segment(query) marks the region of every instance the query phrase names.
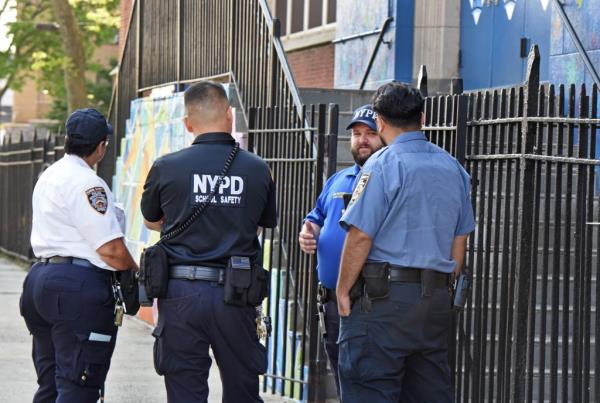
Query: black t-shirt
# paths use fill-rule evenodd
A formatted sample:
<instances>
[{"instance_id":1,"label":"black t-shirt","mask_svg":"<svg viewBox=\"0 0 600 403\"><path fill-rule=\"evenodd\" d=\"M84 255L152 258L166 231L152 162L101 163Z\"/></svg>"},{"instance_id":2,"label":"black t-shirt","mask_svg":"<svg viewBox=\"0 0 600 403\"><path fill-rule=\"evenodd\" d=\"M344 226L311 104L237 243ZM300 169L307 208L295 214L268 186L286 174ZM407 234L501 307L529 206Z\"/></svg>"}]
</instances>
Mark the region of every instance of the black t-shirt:
<instances>
[{"instance_id":1,"label":"black t-shirt","mask_svg":"<svg viewBox=\"0 0 600 403\"><path fill-rule=\"evenodd\" d=\"M240 149L221 185L208 207L190 227L164 244L168 254L170 264L194 264L220 267L225 266L230 256L247 256L258 262L262 261L257 234L257 227L274 228L277 224L275 188L268 166L265 161L253 154ZM157 159L152 166L145 183L141 201L141 211L146 220L156 222L165 216L165 222L162 227L162 234L174 229L189 217L194 207L206 199L215 185L235 142L229 133L206 133L198 136L191 146Z\"/></svg>"}]
</instances>

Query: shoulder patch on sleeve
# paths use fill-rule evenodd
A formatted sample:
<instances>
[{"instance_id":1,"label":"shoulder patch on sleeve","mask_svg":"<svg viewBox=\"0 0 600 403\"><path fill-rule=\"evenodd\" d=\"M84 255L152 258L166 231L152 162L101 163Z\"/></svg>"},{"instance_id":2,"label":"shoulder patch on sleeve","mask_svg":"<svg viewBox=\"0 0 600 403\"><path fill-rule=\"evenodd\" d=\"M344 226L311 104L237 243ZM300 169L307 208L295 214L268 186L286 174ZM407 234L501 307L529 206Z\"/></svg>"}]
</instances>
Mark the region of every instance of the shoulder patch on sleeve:
<instances>
[{"instance_id":1,"label":"shoulder patch on sleeve","mask_svg":"<svg viewBox=\"0 0 600 403\"><path fill-rule=\"evenodd\" d=\"M358 199L365 188L367 184L370 177L370 173L363 173L360 177L355 189L352 195L349 205L351 205Z\"/></svg>"},{"instance_id":2,"label":"shoulder patch on sleeve","mask_svg":"<svg viewBox=\"0 0 600 403\"><path fill-rule=\"evenodd\" d=\"M91 207L96 211L101 214L105 214L107 210L108 206L108 200L106 190L102 187L93 187L86 190L85 193L88 201Z\"/></svg>"}]
</instances>

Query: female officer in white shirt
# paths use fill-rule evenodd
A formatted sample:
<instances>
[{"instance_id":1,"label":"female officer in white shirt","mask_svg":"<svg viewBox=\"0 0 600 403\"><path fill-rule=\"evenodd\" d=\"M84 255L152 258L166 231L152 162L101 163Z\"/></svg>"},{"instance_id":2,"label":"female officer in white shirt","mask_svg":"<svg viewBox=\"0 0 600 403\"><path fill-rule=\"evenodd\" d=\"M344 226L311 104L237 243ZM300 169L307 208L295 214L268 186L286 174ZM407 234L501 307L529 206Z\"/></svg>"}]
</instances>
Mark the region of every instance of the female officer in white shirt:
<instances>
[{"instance_id":1,"label":"female officer in white shirt","mask_svg":"<svg viewBox=\"0 0 600 403\"><path fill-rule=\"evenodd\" d=\"M115 345L117 330L115 323L115 301L112 289L113 272L117 270L138 269L125 245L123 235L116 216L114 202L109 187L92 169L104 156L112 127L100 113L93 109L80 109L72 113L66 124L65 156L43 172L34 188L32 203L33 211L31 242L33 251L40 261L34 264L24 282L21 300L21 312L33 337L33 359L38 379L39 387L34 397L33 402L96 402L101 395Z\"/></svg>"}]
</instances>

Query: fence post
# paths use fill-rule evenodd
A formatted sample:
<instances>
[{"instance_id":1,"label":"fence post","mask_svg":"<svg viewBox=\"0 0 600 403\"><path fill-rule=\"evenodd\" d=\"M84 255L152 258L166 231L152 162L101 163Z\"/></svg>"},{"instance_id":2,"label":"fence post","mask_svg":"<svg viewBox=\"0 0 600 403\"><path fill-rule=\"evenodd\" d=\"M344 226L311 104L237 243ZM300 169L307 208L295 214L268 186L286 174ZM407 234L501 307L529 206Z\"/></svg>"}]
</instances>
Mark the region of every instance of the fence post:
<instances>
[{"instance_id":1,"label":"fence post","mask_svg":"<svg viewBox=\"0 0 600 403\"><path fill-rule=\"evenodd\" d=\"M421 65L420 67L417 84L417 87L420 91L423 98L429 97L428 96L427 71L425 65Z\"/></svg>"},{"instance_id":2,"label":"fence post","mask_svg":"<svg viewBox=\"0 0 600 403\"><path fill-rule=\"evenodd\" d=\"M528 118L537 116L538 108L539 79L540 71L540 56L538 46L534 44L528 56L528 66L526 80L524 84L524 100L521 130L521 143L519 171L519 187L520 201L518 209L517 231L516 235L517 255L515 271L515 307L516 316L513 321L511 355L512 366L510 386L510 401L519 402L524 401L525 396L528 338L534 336L528 334L528 321L532 319L534 313L529 312L529 300L531 293L531 287L536 285L531 280L532 243L533 225L535 170L535 161L525 156L531 154L534 148L536 131L536 123L528 120Z\"/></svg>"},{"instance_id":3,"label":"fence post","mask_svg":"<svg viewBox=\"0 0 600 403\"><path fill-rule=\"evenodd\" d=\"M465 164L466 148L467 125L468 111L468 96L463 94L463 80L460 78L455 78L451 80L450 92L454 97L454 102L456 102L456 141L455 158L463 165Z\"/></svg>"},{"instance_id":4,"label":"fence post","mask_svg":"<svg viewBox=\"0 0 600 403\"><path fill-rule=\"evenodd\" d=\"M336 172L337 168L337 147L339 124L339 105L331 103L333 104L329 104L328 116L329 118L327 140L327 171L326 176L328 178Z\"/></svg>"},{"instance_id":5,"label":"fence post","mask_svg":"<svg viewBox=\"0 0 600 403\"><path fill-rule=\"evenodd\" d=\"M318 354L320 339L319 325L317 307L317 291L318 281L316 275L316 270L310 270L310 277L308 299L309 330L308 334L309 342L308 346L309 360L308 389L308 403L325 402L323 379L323 373L326 367L324 360L319 360ZM318 197L323 187L324 177L325 147L326 123L326 104L318 104L317 155L315 177L315 197ZM316 267L316 259L311 259L311 267Z\"/></svg>"}]
</instances>

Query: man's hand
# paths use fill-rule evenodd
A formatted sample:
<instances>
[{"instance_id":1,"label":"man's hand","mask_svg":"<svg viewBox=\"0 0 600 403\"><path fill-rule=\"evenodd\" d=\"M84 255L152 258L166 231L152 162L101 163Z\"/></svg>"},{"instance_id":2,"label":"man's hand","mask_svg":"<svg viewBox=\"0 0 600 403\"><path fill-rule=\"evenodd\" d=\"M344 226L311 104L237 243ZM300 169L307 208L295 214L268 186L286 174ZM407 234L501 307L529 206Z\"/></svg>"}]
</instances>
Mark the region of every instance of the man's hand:
<instances>
[{"instance_id":1,"label":"man's hand","mask_svg":"<svg viewBox=\"0 0 600 403\"><path fill-rule=\"evenodd\" d=\"M337 295L338 312L341 317L346 317L350 315L351 309L351 302L350 298L348 294L344 294L346 295Z\"/></svg>"},{"instance_id":2,"label":"man's hand","mask_svg":"<svg viewBox=\"0 0 600 403\"><path fill-rule=\"evenodd\" d=\"M337 284L336 291L339 315L344 317L349 315L351 310L350 291L357 280L369 253L372 245L372 241L368 235L352 225L349 230L346 237L340 263L340 271Z\"/></svg>"},{"instance_id":3,"label":"man's hand","mask_svg":"<svg viewBox=\"0 0 600 403\"><path fill-rule=\"evenodd\" d=\"M320 230L320 226L311 222L307 220L303 224L301 232L299 234L299 243L302 250L303 251L308 254L315 254L317 247L317 240Z\"/></svg>"}]
</instances>

